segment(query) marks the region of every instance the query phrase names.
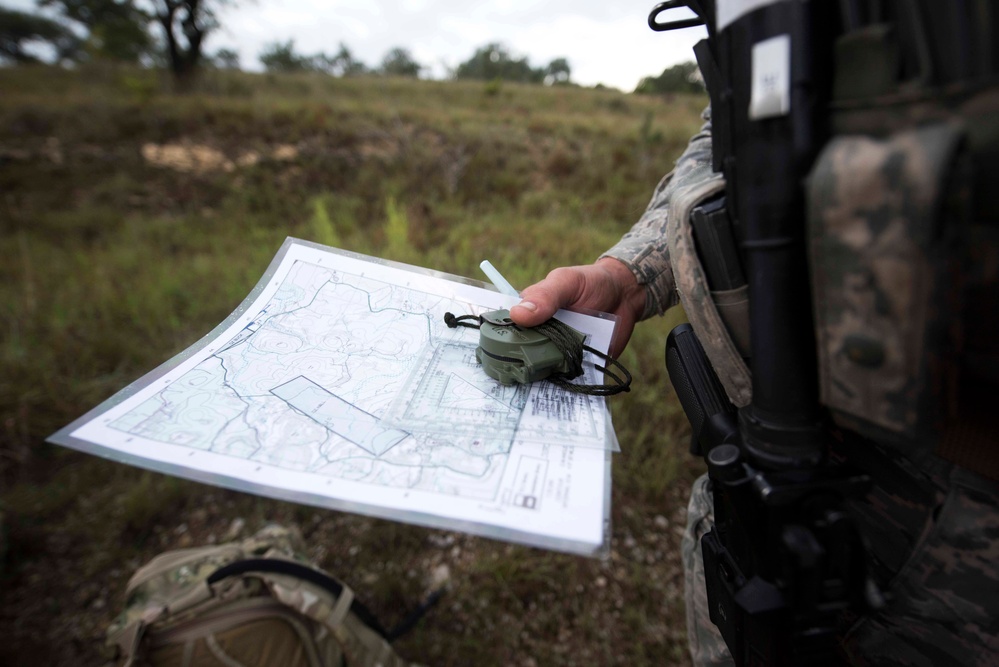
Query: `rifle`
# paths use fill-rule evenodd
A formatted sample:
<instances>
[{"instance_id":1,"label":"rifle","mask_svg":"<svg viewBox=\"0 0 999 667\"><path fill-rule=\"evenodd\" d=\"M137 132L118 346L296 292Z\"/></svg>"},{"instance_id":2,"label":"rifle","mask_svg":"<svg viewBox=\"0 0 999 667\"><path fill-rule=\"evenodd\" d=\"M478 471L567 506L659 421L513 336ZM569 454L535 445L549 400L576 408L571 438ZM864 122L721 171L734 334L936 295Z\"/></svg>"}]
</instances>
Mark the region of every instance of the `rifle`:
<instances>
[{"instance_id":1,"label":"rifle","mask_svg":"<svg viewBox=\"0 0 999 667\"><path fill-rule=\"evenodd\" d=\"M715 253L701 259L713 290L749 284L752 402L739 410L731 404L691 326L682 324L669 334L665 353L669 376L692 426L692 452L704 456L713 490L715 526L701 541L711 621L719 628L737 665L823 664L837 662L836 641L844 615L867 612L883 601L869 573L866 549L855 521L846 508L848 500L864 495L872 481L858 471L829 463L829 429L819 403L815 344L806 249L804 176L829 137L824 114L831 92L833 43L841 20L837 3L799 0L737 1L686 0L659 3L649 16L650 27L658 32L705 24L709 35L694 50L712 102L713 169L726 177L726 196L696 209L691 221L698 248L715 247ZM695 17L660 23L662 13L682 7L690 9Z\"/></svg>"}]
</instances>

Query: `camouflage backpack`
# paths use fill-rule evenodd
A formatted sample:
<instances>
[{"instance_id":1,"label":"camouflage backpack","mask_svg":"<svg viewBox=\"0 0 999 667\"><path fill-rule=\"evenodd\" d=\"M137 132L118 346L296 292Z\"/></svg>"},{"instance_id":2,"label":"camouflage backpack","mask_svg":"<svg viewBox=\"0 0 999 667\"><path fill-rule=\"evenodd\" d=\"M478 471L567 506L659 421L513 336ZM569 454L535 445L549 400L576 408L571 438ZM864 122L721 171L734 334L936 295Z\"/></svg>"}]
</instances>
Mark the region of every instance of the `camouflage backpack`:
<instances>
[{"instance_id":1,"label":"camouflage backpack","mask_svg":"<svg viewBox=\"0 0 999 667\"><path fill-rule=\"evenodd\" d=\"M116 646L124 664L181 665L185 667L279 665L286 667L316 667L330 665L405 667L411 665L396 654L390 644L387 633L368 610L355 600L352 590L302 558L303 550L298 534L281 527L268 527L244 541L214 546L176 550L160 554L136 572L127 584L125 609L108 629L108 643Z\"/></svg>"}]
</instances>

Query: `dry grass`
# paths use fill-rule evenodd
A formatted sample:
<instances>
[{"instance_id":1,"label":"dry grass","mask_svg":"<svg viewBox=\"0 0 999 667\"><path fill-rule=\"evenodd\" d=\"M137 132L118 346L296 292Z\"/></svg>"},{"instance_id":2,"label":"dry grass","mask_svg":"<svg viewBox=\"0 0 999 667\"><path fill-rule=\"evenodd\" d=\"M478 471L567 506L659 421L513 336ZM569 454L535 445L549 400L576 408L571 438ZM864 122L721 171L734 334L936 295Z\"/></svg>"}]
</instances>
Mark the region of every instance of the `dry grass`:
<instances>
[{"instance_id":1,"label":"dry grass","mask_svg":"<svg viewBox=\"0 0 999 667\"><path fill-rule=\"evenodd\" d=\"M276 521L300 525L317 561L350 583L389 626L424 595L431 574L447 565L454 590L398 647L409 658L433 665L685 664L682 581L677 551L687 489L698 465L686 455L687 426L667 385L660 347L671 324L663 319L642 325L623 360L636 374L636 390L612 402L622 453L614 458L612 557L598 561L267 500L149 473L48 446L45 437L207 332L240 302L288 234L469 276L486 256L518 286L537 280L556 265L591 261L638 218L653 188L699 123L701 97L661 101L605 91L441 82L218 73L193 94L174 97L151 72L110 69L76 71L5 69L0 75L0 321L0 495L7 550L2 562L1 661L7 664L102 664L101 634L121 602L125 580L137 566L162 549L214 541Z\"/></svg>"}]
</instances>

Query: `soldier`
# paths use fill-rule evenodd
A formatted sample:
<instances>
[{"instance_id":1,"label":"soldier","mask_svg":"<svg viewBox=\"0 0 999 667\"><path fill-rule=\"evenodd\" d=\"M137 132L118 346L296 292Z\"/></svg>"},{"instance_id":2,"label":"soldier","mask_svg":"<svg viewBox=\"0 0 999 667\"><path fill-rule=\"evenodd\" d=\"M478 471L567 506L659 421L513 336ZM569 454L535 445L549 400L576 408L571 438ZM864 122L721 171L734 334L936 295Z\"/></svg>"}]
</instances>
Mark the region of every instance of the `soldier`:
<instances>
[{"instance_id":1,"label":"soldier","mask_svg":"<svg viewBox=\"0 0 999 667\"><path fill-rule=\"evenodd\" d=\"M874 580L886 596L882 609L845 620L839 642L843 661L855 664L947 665L999 664L999 488L993 468L957 465L935 453L916 448L847 437L834 445L831 458L854 463L874 478L874 490L851 506L869 546ZM645 213L621 241L592 264L554 269L544 280L523 290L521 302L510 310L512 320L523 326L534 326L550 318L558 308L582 307L613 313L621 319L610 352L616 357L625 348L637 321L661 314L679 302L677 284L683 287L684 306L733 405L744 406L751 400L748 369L742 359L748 330L746 295L714 295L690 285L685 275L698 260L690 245L674 241L687 232L684 220L671 219L670 211L689 210L689 198L702 198L724 186L720 175L712 171L710 110L702 130L692 140L673 171L660 182ZM695 482L689 507L687 532L682 546L686 575L688 634L692 658L697 665L732 664L724 640L708 618L700 540L713 524L710 482L705 475ZM841 196L852 169L850 148L833 146L827 164L841 164L846 171L829 181ZM884 173L900 157L890 141L874 146L875 173ZM899 182L884 184L883 199L906 193ZM929 161L929 152L910 154L912 164ZM816 218L844 204L829 200ZM912 143L907 135L896 142L903 154ZM829 272L844 272L843 266L829 264ZM865 201L857 206L876 208L878 202ZM696 301L714 297L712 308ZM820 182L814 195L820 202L823 193ZM861 243L876 243L875 236Z\"/></svg>"},{"instance_id":2,"label":"soldier","mask_svg":"<svg viewBox=\"0 0 999 667\"><path fill-rule=\"evenodd\" d=\"M644 214L622 240L590 265L556 268L546 279L523 290L521 302L510 310L511 318L523 326L534 326L549 319L561 307L589 308L618 315L619 322L609 353L614 357L619 356L626 346L636 323L663 313L679 303L667 242L668 209L676 189L706 181L713 177L711 165L710 120L692 140L673 171L660 182ZM699 538L710 529L712 505L707 477L705 474L695 482L688 513L688 526L683 543L688 624L688 638L692 657L697 665L730 665L732 661L721 635L707 617Z\"/></svg>"}]
</instances>

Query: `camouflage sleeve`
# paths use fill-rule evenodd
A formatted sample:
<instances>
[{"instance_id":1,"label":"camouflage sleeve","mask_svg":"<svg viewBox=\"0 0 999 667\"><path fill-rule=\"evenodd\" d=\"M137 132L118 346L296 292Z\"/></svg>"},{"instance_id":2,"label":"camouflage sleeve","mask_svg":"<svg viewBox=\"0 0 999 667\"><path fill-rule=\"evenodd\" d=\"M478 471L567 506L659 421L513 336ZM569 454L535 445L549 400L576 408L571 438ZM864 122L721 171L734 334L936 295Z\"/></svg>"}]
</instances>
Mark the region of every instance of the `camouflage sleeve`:
<instances>
[{"instance_id":1,"label":"camouflage sleeve","mask_svg":"<svg viewBox=\"0 0 999 667\"><path fill-rule=\"evenodd\" d=\"M701 129L690 141L687 148L677 162L675 169L664 177L657 187L645 212L636 224L622 238L619 242L601 256L617 259L629 267L641 285L646 285L646 304L642 319L660 315L679 302L669 256L666 233L667 223L667 214L673 192L693 179L704 177L705 165L710 173L711 161L711 132L710 109L706 109L703 115L706 122Z\"/></svg>"}]
</instances>

